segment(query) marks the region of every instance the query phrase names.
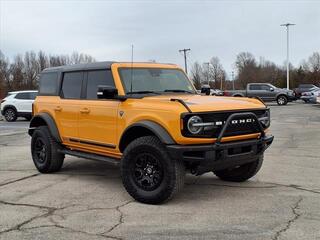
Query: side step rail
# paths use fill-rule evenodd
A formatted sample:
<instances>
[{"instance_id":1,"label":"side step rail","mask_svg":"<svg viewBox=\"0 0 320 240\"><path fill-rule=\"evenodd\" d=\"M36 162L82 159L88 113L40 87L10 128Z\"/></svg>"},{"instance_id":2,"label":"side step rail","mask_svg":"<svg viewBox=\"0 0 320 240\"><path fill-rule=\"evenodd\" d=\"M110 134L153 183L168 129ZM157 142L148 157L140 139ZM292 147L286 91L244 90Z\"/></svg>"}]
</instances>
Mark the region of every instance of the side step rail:
<instances>
[{"instance_id":1,"label":"side step rail","mask_svg":"<svg viewBox=\"0 0 320 240\"><path fill-rule=\"evenodd\" d=\"M114 166L119 166L120 164L120 160L118 159L112 158L105 156L91 153L87 153L79 151L74 151L66 149L62 149L58 151L60 152L69 155L75 156L78 157L83 158L100 161L106 162Z\"/></svg>"}]
</instances>

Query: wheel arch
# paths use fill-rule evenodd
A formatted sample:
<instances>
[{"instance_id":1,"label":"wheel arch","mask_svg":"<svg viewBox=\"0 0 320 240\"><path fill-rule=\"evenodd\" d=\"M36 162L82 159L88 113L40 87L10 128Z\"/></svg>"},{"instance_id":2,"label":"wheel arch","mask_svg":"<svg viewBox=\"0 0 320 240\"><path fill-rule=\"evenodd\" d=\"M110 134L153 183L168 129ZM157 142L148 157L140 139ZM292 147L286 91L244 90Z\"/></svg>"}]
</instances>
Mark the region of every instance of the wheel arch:
<instances>
[{"instance_id":1,"label":"wheel arch","mask_svg":"<svg viewBox=\"0 0 320 240\"><path fill-rule=\"evenodd\" d=\"M47 113L41 113L34 116L33 117L30 122L28 133L31 137L36 127L42 126L46 126L48 127L52 137L53 137L56 142L60 143L62 142L60 136L58 129L54 120L51 115L50 115Z\"/></svg>"},{"instance_id":2,"label":"wheel arch","mask_svg":"<svg viewBox=\"0 0 320 240\"><path fill-rule=\"evenodd\" d=\"M16 107L14 105L8 104L7 106L6 104L3 108L3 113L5 111L9 108L11 108L15 110L17 114L17 112L18 112Z\"/></svg>"},{"instance_id":3,"label":"wheel arch","mask_svg":"<svg viewBox=\"0 0 320 240\"><path fill-rule=\"evenodd\" d=\"M122 135L120 139L119 145L119 149L122 153L126 147L130 142L139 137L151 135L153 135L159 138L162 143L167 144L174 144L176 143L166 129L157 123L153 122L154 121L144 120L146 121L141 121L133 124L126 128Z\"/></svg>"},{"instance_id":4,"label":"wheel arch","mask_svg":"<svg viewBox=\"0 0 320 240\"><path fill-rule=\"evenodd\" d=\"M284 93L280 93L276 96L276 100L277 99L282 96L284 96L287 100L288 98L288 96Z\"/></svg>"}]
</instances>

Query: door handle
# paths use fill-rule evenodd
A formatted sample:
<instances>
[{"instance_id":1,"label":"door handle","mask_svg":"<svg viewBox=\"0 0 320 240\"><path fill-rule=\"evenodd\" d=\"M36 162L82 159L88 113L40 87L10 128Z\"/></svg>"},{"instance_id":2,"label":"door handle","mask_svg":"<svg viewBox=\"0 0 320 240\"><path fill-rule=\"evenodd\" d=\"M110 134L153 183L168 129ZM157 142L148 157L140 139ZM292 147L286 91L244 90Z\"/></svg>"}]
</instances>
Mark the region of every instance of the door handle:
<instances>
[{"instance_id":1,"label":"door handle","mask_svg":"<svg viewBox=\"0 0 320 240\"><path fill-rule=\"evenodd\" d=\"M62 111L62 108L60 106L56 106L54 109L56 111L60 111L58 112Z\"/></svg>"},{"instance_id":2,"label":"door handle","mask_svg":"<svg viewBox=\"0 0 320 240\"><path fill-rule=\"evenodd\" d=\"M82 113L90 113L90 109L86 108L84 108L79 111Z\"/></svg>"}]
</instances>

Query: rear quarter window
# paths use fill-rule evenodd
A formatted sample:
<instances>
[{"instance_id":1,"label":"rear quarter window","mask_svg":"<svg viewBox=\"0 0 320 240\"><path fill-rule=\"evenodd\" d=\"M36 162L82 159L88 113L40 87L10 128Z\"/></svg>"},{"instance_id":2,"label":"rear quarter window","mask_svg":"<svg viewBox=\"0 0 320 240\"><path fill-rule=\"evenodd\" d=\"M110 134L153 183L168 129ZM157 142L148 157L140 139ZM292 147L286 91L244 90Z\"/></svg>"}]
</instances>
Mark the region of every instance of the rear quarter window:
<instances>
[{"instance_id":1,"label":"rear quarter window","mask_svg":"<svg viewBox=\"0 0 320 240\"><path fill-rule=\"evenodd\" d=\"M58 89L58 73L54 72L49 72L51 73L42 73L40 77L40 81L39 92L40 95L57 95Z\"/></svg>"}]
</instances>

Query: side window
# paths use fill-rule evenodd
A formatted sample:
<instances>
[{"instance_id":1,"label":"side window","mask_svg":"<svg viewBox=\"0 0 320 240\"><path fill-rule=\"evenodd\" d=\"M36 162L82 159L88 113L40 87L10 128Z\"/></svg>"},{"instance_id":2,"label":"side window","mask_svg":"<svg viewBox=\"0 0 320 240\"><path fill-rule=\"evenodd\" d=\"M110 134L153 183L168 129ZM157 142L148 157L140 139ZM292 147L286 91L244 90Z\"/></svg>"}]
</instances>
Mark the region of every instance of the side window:
<instances>
[{"instance_id":1,"label":"side window","mask_svg":"<svg viewBox=\"0 0 320 240\"><path fill-rule=\"evenodd\" d=\"M97 70L93 71L88 71L87 89L86 94L86 98L89 99L97 99L97 94L98 86L100 85L104 85L115 86L111 71L112 70Z\"/></svg>"},{"instance_id":2,"label":"side window","mask_svg":"<svg viewBox=\"0 0 320 240\"><path fill-rule=\"evenodd\" d=\"M35 100L36 97L38 93L36 92L30 92L29 95L30 93L30 98L28 99Z\"/></svg>"},{"instance_id":3,"label":"side window","mask_svg":"<svg viewBox=\"0 0 320 240\"><path fill-rule=\"evenodd\" d=\"M261 87L261 85L257 85L254 84L250 85L249 89L252 90L262 90Z\"/></svg>"},{"instance_id":4,"label":"side window","mask_svg":"<svg viewBox=\"0 0 320 240\"><path fill-rule=\"evenodd\" d=\"M71 99L80 99L81 94L81 90L83 77L83 72L66 72L65 74L64 72L62 84L61 95L62 98Z\"/></svg>"},{"instance_id":5,"label":"side window","mask_svg":"<svg viewBox=\"0 0 320 240\"><path fill-rule=\"evenodd\" d=\"M267 91L271 91L270 90L271 87L268 85L261 85L261 90Z\"/></svg>"},{"instance_id":6,"label":"side window","mask_svg":"<svg viewBox=\"0 0 320 240\"><path fill-rule=\"evenodd\" d=\"M30 94L27 92L23 93L18 93L15 97L16 99L25 100L29 100L30 98Z\"/></svg>"},{"instance_id":7,"label":"side window","mask_svg":"<svg viewBox=\"0 0 320 240\"><path fill-rule=\"evenodd\" d=\"M55 95L57 94L58 86L58 73L54 72L50 72L48 73L42 73L40 77L40 81L39 92L41 95Z\"/></svg>"}]
</instances>

